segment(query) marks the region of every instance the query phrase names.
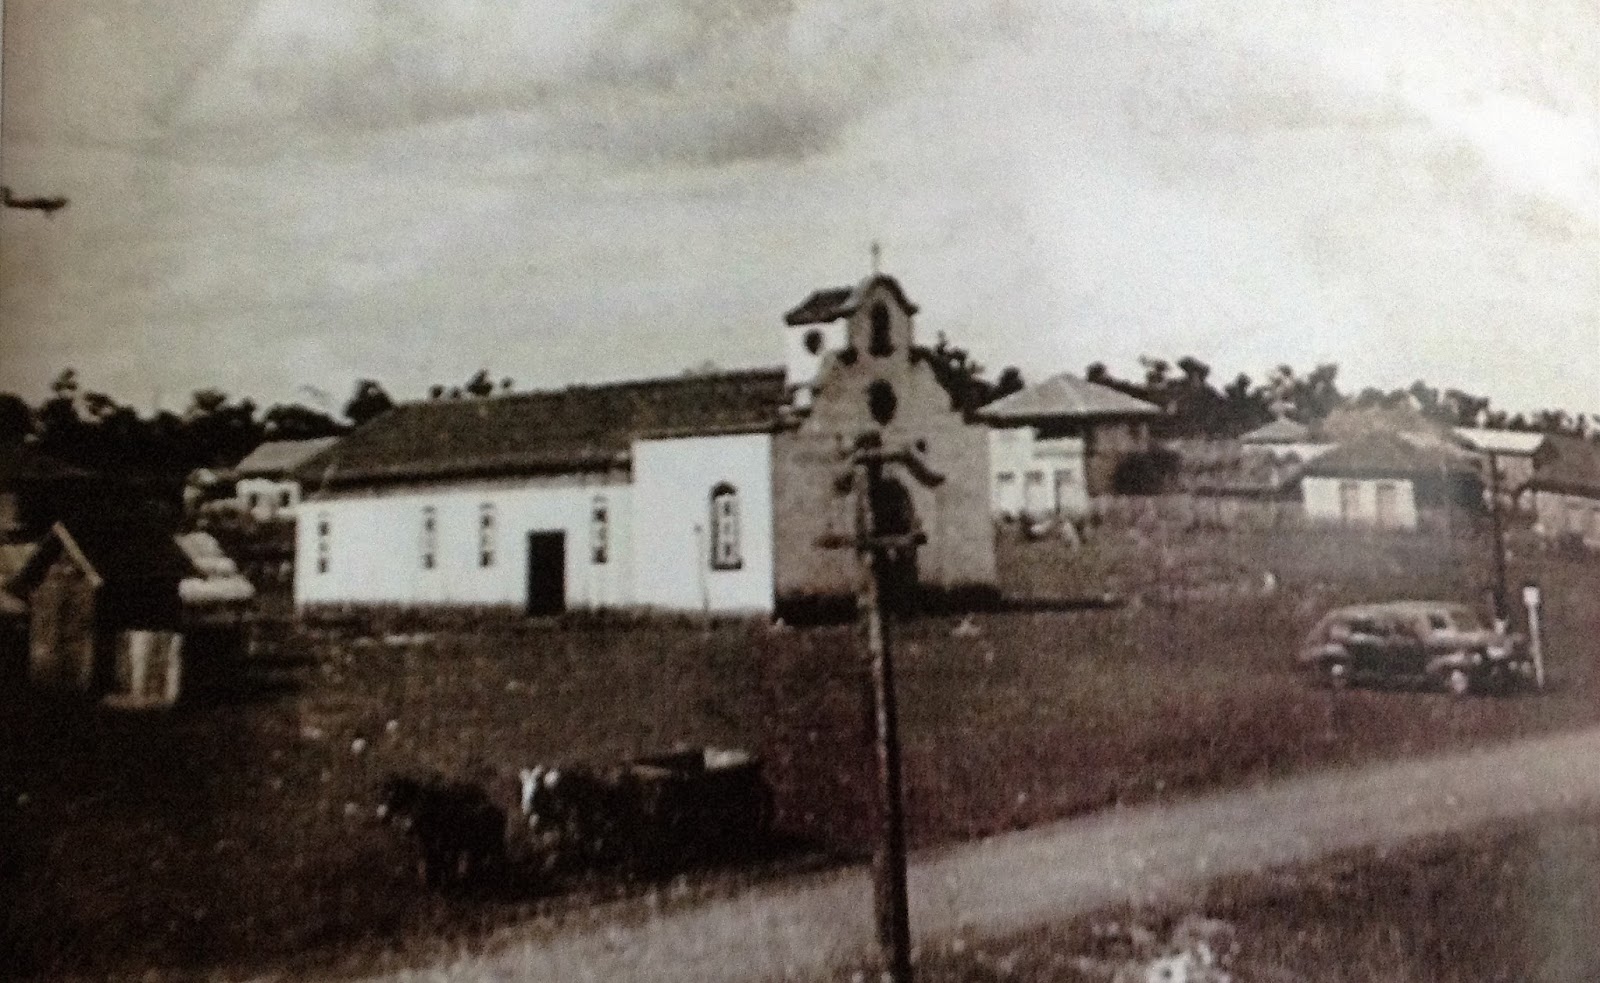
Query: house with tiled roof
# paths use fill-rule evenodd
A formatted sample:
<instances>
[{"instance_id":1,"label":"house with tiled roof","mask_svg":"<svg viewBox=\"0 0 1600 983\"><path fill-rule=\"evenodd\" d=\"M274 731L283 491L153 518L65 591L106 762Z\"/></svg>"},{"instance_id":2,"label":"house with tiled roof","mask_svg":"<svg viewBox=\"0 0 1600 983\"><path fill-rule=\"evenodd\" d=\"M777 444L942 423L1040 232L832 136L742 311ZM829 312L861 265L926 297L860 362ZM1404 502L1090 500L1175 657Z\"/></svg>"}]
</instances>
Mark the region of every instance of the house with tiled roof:
<instances>
[{"instance_id":1,"label":"house with tiled roof","mask_svg":"<svg viewBox=\"0 0 1600 983\"><path fill-rule=\"evenodd\" d=\"M774 611L784 605L850 595L856 575L856 555L833 544L854 531L847 451L864 432L914 453L924 467L891 469L882 522L923 530L928 540L916 558L915 581L928 588L994 587L993 546L985 501L987 456L983 427L965 419L914 342L911 319L916 310L893 278L875 274L854 287L817 291L786 314L786 366L403 404L360 427L294 470L305 496L298 512L294 593L297 605L500 606L543 616L576 609L635 608L733 613Z\"/></svg>"},{"instance_id":2,"label":"house with tiled roof","mask_svg":"<svg viewBox=\"0 0 1600 983\"><path fill-rule=\"evenodd\" d=\"M1533 474L1521 487L1523 503L1535 516L1535 531L1547 539L1558 541L1578 541L1591 548L1600 548L1600 444L1588 439L1565 435L1547 435L1533 456Z\"/></svg>"},{"instance_id":3,"label":"house with tiled roof","mask_svg":"<svg viewBox=\"0 0 1600 983\"><path fill-rule=\"evenodd\" d=\"M1376 430L1346 440L1305 465L1301 473L1301 492L1308 521L1380 529L1417 529L1423 509L1479 510L1483 508L1483 480L1474 455L1453 445L1415 435Z\"/></svg>"},{"instance_id":4,"label":"house with tiled roof","mask_svg":"<svg viewBox=\"0 0 1600 983\"><path fill-rule=\"evenodd\" d=\"M977 415L990 427L991 457L991 497L994 513L1004 516L1083 515L1089 510L1089 498L1118 490L1118 473L1128 458L1151 449L1151 423L1162 415L1159 407L1110 387L1063 373L983 406Z\"/></svg>"},{"instance_id":5,"label":"house with tiled roof","mask_svg":"<svg viewBox=\"0 0 1600 983\"><path fill-rule=\"evenodd\" d=\"M332 446L340 438L332 436L302 440L275 440L263 442L233 468L235 482L234 505L260 522L290 517L301 496L300 484L294 477L295 470L307 460Z\"/></svg>"},{"instance_id":6,"label":"house with tiled roof","mask_svg":"<svg viewBox=\"0 0 1600 983\"><path fill-rule=\"evenodd\" d=\"M1484 462L1484 472L1487 477L1492 466L1499 490L1502 508L1526 511L1531 508L1533 502L1520 494L1521 490L1534 475L1536 456L1547 441L1548 435L1543 433L1456 426L1452 432L1462 445L1478 454Z\"/></svg>"}]
</instances>

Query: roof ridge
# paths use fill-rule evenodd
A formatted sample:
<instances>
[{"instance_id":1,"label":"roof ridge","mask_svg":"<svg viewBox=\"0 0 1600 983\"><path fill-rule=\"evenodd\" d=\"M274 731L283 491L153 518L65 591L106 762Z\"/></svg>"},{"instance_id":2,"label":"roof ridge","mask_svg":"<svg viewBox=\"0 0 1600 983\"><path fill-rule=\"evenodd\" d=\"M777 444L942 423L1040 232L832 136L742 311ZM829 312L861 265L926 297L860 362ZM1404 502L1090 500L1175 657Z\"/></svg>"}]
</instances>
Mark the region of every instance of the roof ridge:
<instances>
[{"instance_id":1,"label":"roof ridge","mask_svg":"<svg viewBox=\"0 0 1600 983\"><path fill-rule=\"evenodd\" d=\"M553 398L576 392L615 391L672 385L683 385L708 381L735 381L784 376L786 371L780 366L767 366L756 368L731 369L675 375L640 377L610 381L569 383L563 386L492 394L481 397L464 395L456 398L439 397L411 400L398 404L399 407L480 405L492 402L511 402Z\"/></svg>"}]
</instances>

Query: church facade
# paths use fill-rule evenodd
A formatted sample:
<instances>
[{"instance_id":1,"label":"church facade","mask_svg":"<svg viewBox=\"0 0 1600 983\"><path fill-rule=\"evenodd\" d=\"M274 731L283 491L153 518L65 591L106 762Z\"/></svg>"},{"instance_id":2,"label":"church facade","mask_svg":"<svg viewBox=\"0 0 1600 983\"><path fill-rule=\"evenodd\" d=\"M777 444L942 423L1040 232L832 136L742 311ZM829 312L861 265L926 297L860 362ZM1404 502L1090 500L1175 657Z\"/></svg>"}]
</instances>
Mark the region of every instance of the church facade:
<instances>
[{"instance_id":1,"label":"church facade","mask_svg":"<svg viewBox=\"0 0 1600 983\"><path fill-rule=\"evenodd\" d=\"M298 471L305 497L297 510L295 600L298 607L500 607L545 616L573 610L638 609L766 615L793 605L848 598L858 579L856 555L837 541L855 532L849 451L860 434L877 433L886 447L907 447L927 466L886 472L891 502L873 504L878 521L923 530L928 540L917 556L917 583L935 592L993 589L995 579L985 430L954 407L912 334L914 308L892 277L875 275L850 288L818 291L788 314L785 367L400 405L309 460Z\"/></svg>"}]
</instances>

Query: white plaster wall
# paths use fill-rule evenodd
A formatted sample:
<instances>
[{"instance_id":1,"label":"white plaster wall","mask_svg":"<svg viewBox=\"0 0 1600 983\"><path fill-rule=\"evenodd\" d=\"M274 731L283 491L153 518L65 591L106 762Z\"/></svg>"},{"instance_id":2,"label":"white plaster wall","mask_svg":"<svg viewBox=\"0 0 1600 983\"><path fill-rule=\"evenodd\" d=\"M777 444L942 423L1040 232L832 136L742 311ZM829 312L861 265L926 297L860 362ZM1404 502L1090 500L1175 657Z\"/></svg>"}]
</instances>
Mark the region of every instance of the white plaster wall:
<instances>
[{"instance_id":1,"label":"white plaster wall","mask_svg":"<svg viewBox=\"0 0 1600 983\"><path fill-rule=\"evenodd\" d=\"M258 520L269 520L281 515L291 515L300 499L300 489L297 482L283 481L267 478L247 478L238 481L235 496L240 509L249 512ZM283 492L289 492L288 505L279 505L280 497ZM256 505L250 504L252 494L256 497Z\"/></svg>"},{"instance_id":2,"label":"white plaster wall","mask_svg":"<svg viewBox=\"0 0 1600 983\"><path fill-rule=\"evenodd\" d=\"M1310 521L1337 524L1345 521L1341 508L1339 488L1347 479L1307 476L1302 482L1302 492L1306 516ZM1377 526L1377 487L1381 482L1374 480L1357 480L1356 510L1349 520L1350 524L1372 527ZM1407 479L1384 479L1396 486L1396 529L1416 529L1418 522L1413 484Z\"/></svg>"},{"instance_id":3,"label":"white plaster wall","mask_svg":"<svg viewBox=\"0 0 1600 983\"><path fill-rule=\"evenodd\" d=\"M1026 512L1033 515L1050 512L1072 515L1087 514L1088 504L1084 456L1086 447L1082 438L1060 438L1040 442L1030 426L989 429L991 472L991 508L996 516L1016 517ZM1030 486L1027 475L1037 471L1044 477L1041 483Z\"/></svg>"},{"instance_id":4,"label":"white plaster wall","mask_svg":"<svg viewBox=\"0 0 1600 983\"><path fill-rule=\"evenodd\" d=\"M566 533L565 572L566 603L569 610L634 604L631 555L631 490L626 484L572 481L556 486L536 482L456 485L308 500L297 509L295 599L297 604L500 605L523 606L527 599L528 532L560 530ZM596 495L604 495L608 509L608 554L605 564L591 562L591 511ZM488 567L479 566L480 507L486 503L495 506L495 561ZM423 508L437 509L435 565L431 570L422 567ZM317 528L324 515L330 523L330 565L327 573L317 573Z\"/></svg>"},{"instance_id":5,"label":"white plaster wall","mask_svg":"<svg viewBox=\"0 0 1600 983\"><path fill-rule=\"evenodd\" d=\"M634 555L637 562L638 603L663 609L766 613L773 610L775 593L772 439L767 433L636 441L633 448ZM710 503L712 488L725 481L739 491L742 563L738 570L713 570L710 563Z\"/></svg>"}]
</instances>

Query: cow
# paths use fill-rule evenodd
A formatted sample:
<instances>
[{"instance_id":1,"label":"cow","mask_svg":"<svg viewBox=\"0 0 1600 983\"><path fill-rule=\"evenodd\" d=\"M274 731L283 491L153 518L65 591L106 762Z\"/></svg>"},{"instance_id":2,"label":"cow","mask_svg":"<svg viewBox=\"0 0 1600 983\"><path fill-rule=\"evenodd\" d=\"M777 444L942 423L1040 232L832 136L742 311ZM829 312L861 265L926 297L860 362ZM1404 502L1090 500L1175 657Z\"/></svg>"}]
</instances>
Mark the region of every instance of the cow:
<instances>
[{"instance_id":1,"label":"cow","mask_svg":"<svg viewBox=\"0 0 1600 983\"><path fill-rule=\"evenodd\" d=\"M765 840L772 813L771 791L759 774L759 765L747 754L710 749L676 752L598 768L537 766L520 770L522 816L530 835L553 852L559 864L619 868L632 875L658 874L753 848Z\"/></svg>"},{"instance_id":2,"label":"cow","mask_svg":"<svg viewBox=\"0 0 1600 983\"><path fill-rule=\"evenodd\" d=\"M506 870L506 812L480 787L466 782L390 775L381 787L377 816L414 840L420 850L419 877L428 888L464 885L481 885Z\"/></svg>"}]
</instances>

